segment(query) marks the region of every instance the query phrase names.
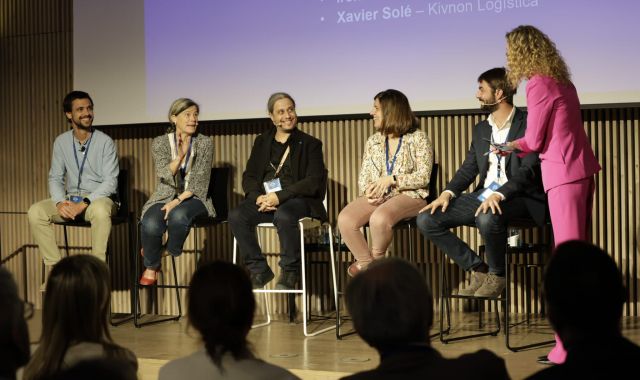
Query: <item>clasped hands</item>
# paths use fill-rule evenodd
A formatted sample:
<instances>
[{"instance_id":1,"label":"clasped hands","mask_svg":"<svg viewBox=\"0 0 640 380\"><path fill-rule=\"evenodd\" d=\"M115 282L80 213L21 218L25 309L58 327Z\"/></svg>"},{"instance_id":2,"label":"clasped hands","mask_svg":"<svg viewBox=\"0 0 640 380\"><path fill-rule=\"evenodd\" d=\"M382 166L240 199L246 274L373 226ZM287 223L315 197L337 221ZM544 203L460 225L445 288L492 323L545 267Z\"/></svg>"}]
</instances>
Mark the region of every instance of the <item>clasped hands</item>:
<instances>
[{"instance_id":1,"label":"clasped hands","mask_svg":"<svg viewBox=\"0 0 640 380\"><path fill-rule=\"evenodd\" d=\"M60 201L56 205L58 212L63 218L68 219L75 220L76 217L84 212L88 206L86 203L82 202L75 203L68 200Z\"/></svg>"},{"instance_id":2,"label":"clasped hands","mask_svg":"<svg viewBox=\"0 0 640 380\"><path fill-rule=\"evenodd\" d=\"M367 199L368 203L372 205L379 205L385 202L386 198L385 197L389 190L394 184L393 176L389 175L378 178L376 181L369 184L366 188L364 194Z\"/></svg>"},{"instance_id":3,"label":"clasped hands","mask_svg":"<svg viewBox=\"0 0 640 380\"><path fill-rule=\"evenodd\" d=\"M279 200L275 192L272 192L267 194L258 196L256 200L256 204L259 212L271 212L276 210L279 204Z\"/></svg>"}]
</instances>

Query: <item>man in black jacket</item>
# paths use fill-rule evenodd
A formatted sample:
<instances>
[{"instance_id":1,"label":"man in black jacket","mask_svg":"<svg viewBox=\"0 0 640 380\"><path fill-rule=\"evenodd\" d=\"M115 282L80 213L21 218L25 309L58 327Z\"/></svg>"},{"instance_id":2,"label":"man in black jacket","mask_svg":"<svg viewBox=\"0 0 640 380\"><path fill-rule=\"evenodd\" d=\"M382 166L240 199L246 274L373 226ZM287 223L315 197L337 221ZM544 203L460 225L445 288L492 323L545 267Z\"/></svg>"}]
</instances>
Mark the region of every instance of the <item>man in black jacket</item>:
<instances>
[{"instance_id":1,"label":"man in black jacket","mask_svg":"<svg viewBox=\"0 0 640 380\"><path fill-rule=\"evenodd\" d=\"M297 129L297 116L295 110L295 102L291 96L285 93L274 93L268 101L268 111L275 126L258 136L255 141L243 175L243 187L245 198L229 215L230 226L246 265L250 272L254 288L262 288L273 279L274 275L260 249L255 230L259 223L273 222L277 229L282 252L279 265L283 269L275 289L283 290L294 289L300 278L300 234L298 224L298 219L309 216L323 220L328 218L323 202L326 190L327 171L324 164L321 141Z\"/></svg>"},{"instance_id":2,"label":"man in black jacket","mask_svg":"<svg viewBox=\"0 0 640 380\"><path fill-rule=\"evenodd\" d=\"M478 77L479 88L476 96L481 103L483 109L490 112L489 117L475 126L472 133L472 143L463 164L437 199L425 207L418 216L417 223L421 233L464 269L473 271L469 287L459 290L458 295L481 297L498 297L505 287L505 253L508 234L507 227L510 220L530 218L540 225L545 223L547 211L546 199L541 180L540 161L536 153L520 158L515 152L503 157L495 147L523 136L526 128L526 113L513 107L513 96L515 92L508 83L504 68L495 68L485 72ZM478 227L486 248L486 263L463 241L448 229L464 225ZM462 194L479 176L479 184L473 192Z\"/></svg>"}]
</instances>

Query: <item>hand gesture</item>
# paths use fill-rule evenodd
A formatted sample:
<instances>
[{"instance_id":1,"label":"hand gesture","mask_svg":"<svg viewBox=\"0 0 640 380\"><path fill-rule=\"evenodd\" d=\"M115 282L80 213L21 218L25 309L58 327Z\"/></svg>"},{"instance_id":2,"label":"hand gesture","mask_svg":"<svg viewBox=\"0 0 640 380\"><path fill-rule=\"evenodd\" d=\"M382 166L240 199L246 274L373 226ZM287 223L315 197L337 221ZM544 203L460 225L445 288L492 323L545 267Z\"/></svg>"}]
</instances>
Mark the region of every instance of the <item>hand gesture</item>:
<instances>
[{"instance_id":1,"label":"hand gesture","mask_svg":"<svg viewBox=\"0 0 640 380\"><path fill-rule=\"evenodd\" d=\"M446 210L452 197L451 193L446 191L441 193L439 197L429 204L421 209L419 212L420 213L428 211L433 215L438 208L442 208L443 214Z\"/></svg>"},{"instance_id":2,"label":"hand gesture","mask_svg":"<svg viewBox=\"0 0 640 380\"><path fill-rule=\"evenodd\" d=\"M161 209L163 211L165 211L164 220L167 220L168 218L169 213L179 204L180 204L180 200L176 198L169 202L164 205Z\"/></svg>"},{"instance_id":3,"label":"hand gesture","mask_svg":"<svg viewBox=\"0 0 640 380\"><path fill-rule=\"evenodd\" d=\"M384 176L379 178L375 181L369 184L365 190L365 196L370 199L378 199L383 197L387 193L389 189L393 184L393 177L390 175Z\"/></svg>"},{"instance_id":4,"label":"hand gesture","mask_svg":"<svg viewBox=\"0 0 640 380\"><path fill-rule=\"evenodd\" d=\"M499 204L502 198L499 194L493 193L483 201L476 211L475 216L477 217L481 212L486 214L490 208L494 215L496 212L501 215L502 213Z\"/></svg>"},{"instance_id":5,"label":"hand gesture","mask_svg":"<svg viewBox=\"0 0 640 380\"><path fill-rule=\"evenodd\" d=\"M279 204L279 200L275 192L273 192L268 194L259 196L256 200L256 204L259 212L268 212L275 211Z\"/></svg>"},{"instance_id":6,"label":"hand gesture","mask_svg":"<svg viewBox=\"0 0 640 380\"><path fill-rule=\"evenodd\" d=\"M378 206L384 203L386 199L383 197L379 197L381 198L367 198L368 203L375 206Z\"/></svg>"}]
</instances>

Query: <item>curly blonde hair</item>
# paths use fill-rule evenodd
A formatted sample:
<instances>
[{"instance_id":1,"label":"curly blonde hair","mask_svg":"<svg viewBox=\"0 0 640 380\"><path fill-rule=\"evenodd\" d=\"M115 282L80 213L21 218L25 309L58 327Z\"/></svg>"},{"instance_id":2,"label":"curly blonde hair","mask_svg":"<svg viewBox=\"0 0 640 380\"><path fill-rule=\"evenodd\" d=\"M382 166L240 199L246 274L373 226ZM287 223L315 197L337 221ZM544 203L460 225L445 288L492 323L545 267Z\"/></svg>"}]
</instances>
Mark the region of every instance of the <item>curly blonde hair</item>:
<instances>
[{"instance_id":1,"label":"curly blonde hair","mask_svg":"<svg viewBox=\"0 0 640 380\"><path fill-rule=\"evenodd\" d=\"M553 41L545 34L534 26L526 25L521 25L506 34L507 46L507 52L508 80L513 86L517 86L522 79L528 79L534 75L538 74L554 78L556 81L566 84L571 82L571 76L569 70L565 62Z\"/></svg>"}]
</instances>

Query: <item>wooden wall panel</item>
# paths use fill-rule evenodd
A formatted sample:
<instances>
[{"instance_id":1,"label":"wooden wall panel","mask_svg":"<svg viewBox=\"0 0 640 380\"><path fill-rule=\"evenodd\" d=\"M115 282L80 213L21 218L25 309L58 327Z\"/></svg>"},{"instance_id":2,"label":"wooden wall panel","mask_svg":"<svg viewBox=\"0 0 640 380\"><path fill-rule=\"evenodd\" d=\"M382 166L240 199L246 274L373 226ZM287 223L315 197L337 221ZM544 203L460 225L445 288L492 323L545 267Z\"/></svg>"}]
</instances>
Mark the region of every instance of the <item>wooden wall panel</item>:
<instances>
[{"instance_id":1,"label":"wooden wall panel","mask_svg":"<svg viewBox=\"0 0 640 380\"><path fill-rule=\"evenodd\" d=\"M28 275L27 296L40 305L39 287L41 272L39 255L28 230L26 211L31 204L48 196L47 177L54 138L68 128L61 110L62 97L72 89L72 0L0 0L0 124L4 157L0 162L0 170L8 174L0 184L0 252L6 266L20 278L23 272ZM607 250L617 262L629 289L629 301L625 307L625 315L637 316L639 303L638 252L640 188L640 107L587 108L583 112L584 125L603 170L597 177L592 231L594 242ZM328 212L333 223L342 207L357 196L357 179L364 143L374 129L369 119L347 117L342 120L331 119L302 122L300 128L321 139L329 174ZM131 209L137 214L153 190L155 179L150 149L152 138L163 133L164 125L134 125L104 128L117 142L121 168L129 169ZM420 118L421 126L433 143L436 160L440 165L437 188L442 189L463 161L471 139L471 128L484 117L476 112L429 114ZM268 124L268 120L201 122L201 132L212 137L215 147L214 165L231 167L230 202L232 207L242 199L241 176L254 139ZM177 271L185 283L194 269L194 251L204 252L205 257L231 260L233 241L228 225L198 231L198 246L194 246L193 233L185 245L185 254L179 258ZM129 261L136 242L122 226L112 232L111 244L114 254L112 259L113 305L116 311L128 311L131 268ZM407 257L408 241L412 238L417 254L416 263L430 278L434 293L438 293L438 266L443 258L433 245L418 235L400 231L396 235L389 254ZM311 277L315 291L311 304L314 309L331 309L333 305L328 295L327 266L320 265L313 268ZM260 234L270 266L277 270L278 241L274 232ZM70 229L72 253L86 252L91 243L87 229ZM464 273L448 259L446 269L451 286L456 287L464 281ZM514 305L516 311L523 311L525 282L520 273L517 281L512 287L517 294ZM482 242L474 229L460 228L455 230L474 249ZM163 291L160 297L160 311L167 313L177 311L172 295ZM286 308L285 296L272 297L272 309L282 313ZM539 275L529 283L535 297L539 294ZM527 232L527 240L540 241L541 236ZM320 252L312 255L317 262L324 259ZM345 268L339 268L339 276L345 281ZM62 230L57 228L58 240L62 243ZM533 310L538 312L541 306L537 300ZM458 302L455 307L464 308L464 302Z\"/></svg>"}]
</instances>

